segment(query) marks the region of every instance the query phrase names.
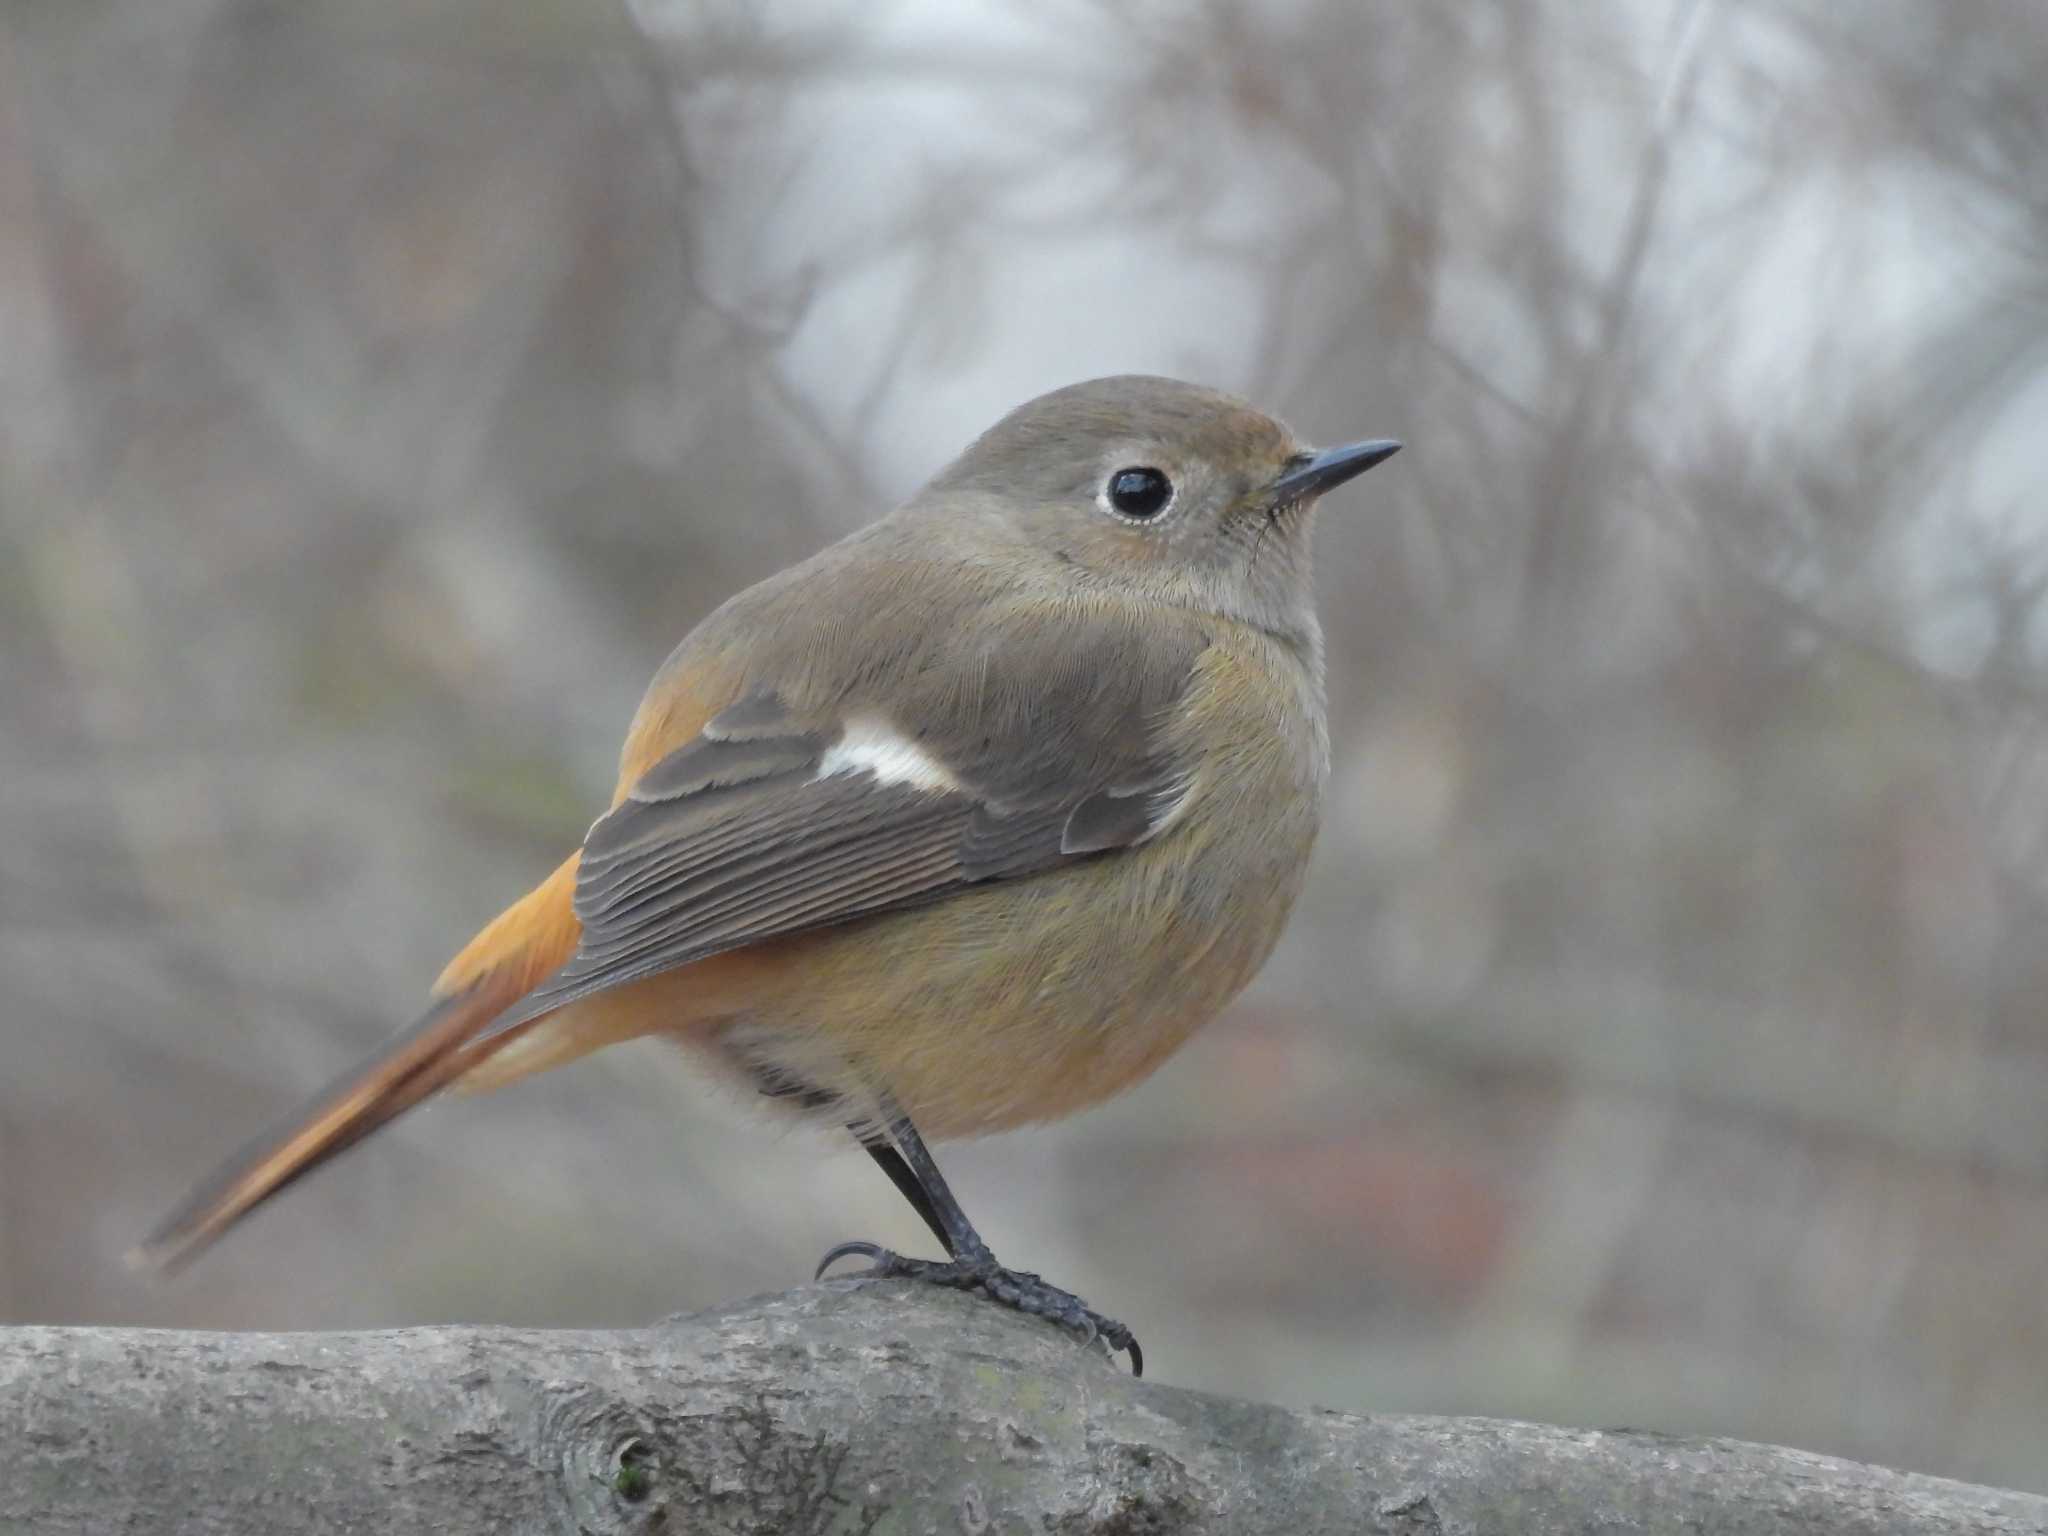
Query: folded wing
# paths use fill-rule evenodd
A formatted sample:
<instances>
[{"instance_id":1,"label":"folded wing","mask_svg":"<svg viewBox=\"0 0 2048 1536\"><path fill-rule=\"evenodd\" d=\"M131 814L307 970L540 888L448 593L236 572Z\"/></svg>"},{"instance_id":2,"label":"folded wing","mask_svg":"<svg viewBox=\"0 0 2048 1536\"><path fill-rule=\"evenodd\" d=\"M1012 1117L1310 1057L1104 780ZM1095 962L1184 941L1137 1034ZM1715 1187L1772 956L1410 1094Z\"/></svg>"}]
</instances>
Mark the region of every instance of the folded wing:
<instances>
[{"instance_id":1,"label":"folded wing","mask_svg":"<svg viewBox=\"0 0 2048 1536\"><path fill-rule=\"evenodd\" d=\"M1124 762L1089 764L1090 774L1019 775L1014 761L955 763L871 714L822 723L802 721L771 692L759 692L712 719L694 741L655 764L585 838L574 905L584 935L574 958L495 1024L493 1034L600 990L677 968L730 949L935 899L960 886L1030 874L1143 842L1170 816L1183 777L1175 763L1149 749L1139 731Z\"/></svg>"}]
</instances>

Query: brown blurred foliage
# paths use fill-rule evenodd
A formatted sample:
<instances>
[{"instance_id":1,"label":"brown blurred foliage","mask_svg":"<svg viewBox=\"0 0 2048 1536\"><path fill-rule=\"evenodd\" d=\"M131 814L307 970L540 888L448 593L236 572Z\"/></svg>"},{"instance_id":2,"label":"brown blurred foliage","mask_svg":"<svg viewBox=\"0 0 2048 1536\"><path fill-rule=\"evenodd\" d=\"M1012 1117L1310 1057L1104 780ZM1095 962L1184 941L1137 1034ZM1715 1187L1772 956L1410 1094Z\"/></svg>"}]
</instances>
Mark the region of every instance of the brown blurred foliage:
<instances>
[{"instance_id":1,"label":"brown blurred foliage","mask_svg":"<svg viewBox=\"0 0 2048 1536\"><path fill-rule=\"evenodd\" d=\"M718 598L874 515L1020 398L1101 371L1172 371L1251 394L1315 438L1391 433L1411 445L1321 530L1338 775L1312 891L1280 956L1244 1002L1139 1094L1068 1126L950 1150L954 1180L995 1244L1134 1322L1165 1379L1297 1401L1727 1432L2048 1490L2048 687L2040 597L2048 586L2048 15L2036 0L1676 1L1197 0L1177 5L474 0L369 8L335 0L11 0L0 35L0 1320L306 1327L451 1319L621 1323L798 1281L832 1240L918 1236L863 1158L711 1094L659 1045L633 1046L495 1099L447 1103L345 1162L172 1285L128 1277L114 1259L191 1176L409 1015L447 951L555 861L603 801L622 724L659 657Z\"/></svg>"}]
</instances>

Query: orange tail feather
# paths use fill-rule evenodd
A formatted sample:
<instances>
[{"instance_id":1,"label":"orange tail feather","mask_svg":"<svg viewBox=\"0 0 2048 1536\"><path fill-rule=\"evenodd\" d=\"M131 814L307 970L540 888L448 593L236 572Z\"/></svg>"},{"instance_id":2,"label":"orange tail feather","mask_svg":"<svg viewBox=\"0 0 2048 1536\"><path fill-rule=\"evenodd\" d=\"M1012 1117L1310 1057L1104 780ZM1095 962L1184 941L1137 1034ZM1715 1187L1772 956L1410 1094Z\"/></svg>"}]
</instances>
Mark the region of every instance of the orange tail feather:
<instances>
[{"instance_id":1,"label":"orange tail feather","mask_svg":"<svg viewBox=\"0 0 2048 1536\"><path fill-rule=\"evenodd\" d=\"M443 994L421 1019L292 1115L284 1124L259 1137L192 1192L162 1224L127 1256L132 1266L170 1270L188 1262L267 1200L525 1035L545 1014L478 1046L476 1036L573 952L578 931L569 904L577 861L572 857L545 883L487 927L448 969L436 989Z\"/></svg>"},{"instance_id":2,"label":"orange tail feather","mask_svg":"<svg viewBox=\"0 0 2048 1536\"><path fill-rule=\"evenodd\" d=\"M172 1214L126 1257L134 1267L172 1270L184 1265L266 1201L439 1089L473 1062L461 1045L512 999L485 997L488 988L443 1000L366 1064L356 1067L291 1116L285 1124L257 1138L187 1196Z\"/></svg>"}]
</instances>

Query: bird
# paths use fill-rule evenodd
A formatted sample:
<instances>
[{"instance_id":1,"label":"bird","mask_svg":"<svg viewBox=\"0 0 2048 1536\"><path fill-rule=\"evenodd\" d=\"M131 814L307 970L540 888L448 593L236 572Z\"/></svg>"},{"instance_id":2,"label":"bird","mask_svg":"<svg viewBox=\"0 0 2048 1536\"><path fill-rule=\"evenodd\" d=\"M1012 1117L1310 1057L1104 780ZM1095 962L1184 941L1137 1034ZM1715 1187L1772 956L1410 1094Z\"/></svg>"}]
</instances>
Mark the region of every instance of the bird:
<instances>
[{"instance_id":1,"label":"bird","mask_svg":"<svg viewBox=\"0 0 2048 1536\"><path fill-rule=\"evenodd\" d=\"M1322 641L1310 572L1318 499L1400 449L1385 438L1318 450L1239 397L1168 378L1124 374L1065 386L1013 409L893 512L732 597L694 626L657 671L629 725L613 798L574 852L460 949L433 985L424 1015L201 1183L130 1256L150 1269L180 1266L299 1179L443 1089L491 1090L636 1036L661 1036L784 1111L848 1128L929 1228L947 1257L914 1259L867 1241L838 1244L817 1270L859 1255L865 1271L969 1290L1144 1360L1132 1330L1037 1275L1001 1265L955 1198L927 1144L1065 1117L1136 1085L1239 993L1272 952L1302 885L1330 765Z\"/></svg>"}]
</instances>

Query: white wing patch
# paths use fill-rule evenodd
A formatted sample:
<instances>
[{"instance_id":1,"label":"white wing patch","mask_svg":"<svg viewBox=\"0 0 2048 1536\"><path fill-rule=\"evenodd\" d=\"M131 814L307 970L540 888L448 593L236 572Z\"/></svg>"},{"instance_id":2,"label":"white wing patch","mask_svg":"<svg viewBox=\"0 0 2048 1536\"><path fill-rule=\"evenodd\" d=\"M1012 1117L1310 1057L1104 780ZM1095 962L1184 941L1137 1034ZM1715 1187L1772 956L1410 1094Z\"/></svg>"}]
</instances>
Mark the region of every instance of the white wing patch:
<instances>
[{"instance_id":1,"label":"white wing patch","mask_svg":"<svg viewBox=\"0 0 2048 1536\"><path fill-rule=\"evenodd\" d=\"M1174 778L1153 802L1151 820L1142 840L1148 843L1171 830L1181 819L1194 797L1196 779L1194 773L1184 773Z\"/></svg>"},{"instance_id":2,"label":"white wing patch","mask_svg":"<svg viewBox=\"0 0 2048 1536\"><path fill-rule=\"evenodd\" d=\"M847 722L842 737L822 755L815 780L842 774L871 773L880 785L907 784L924 791L956 790L960 787L956 778L942 763L880 719L855 717Z\"/></svg>"}]
</instances>

